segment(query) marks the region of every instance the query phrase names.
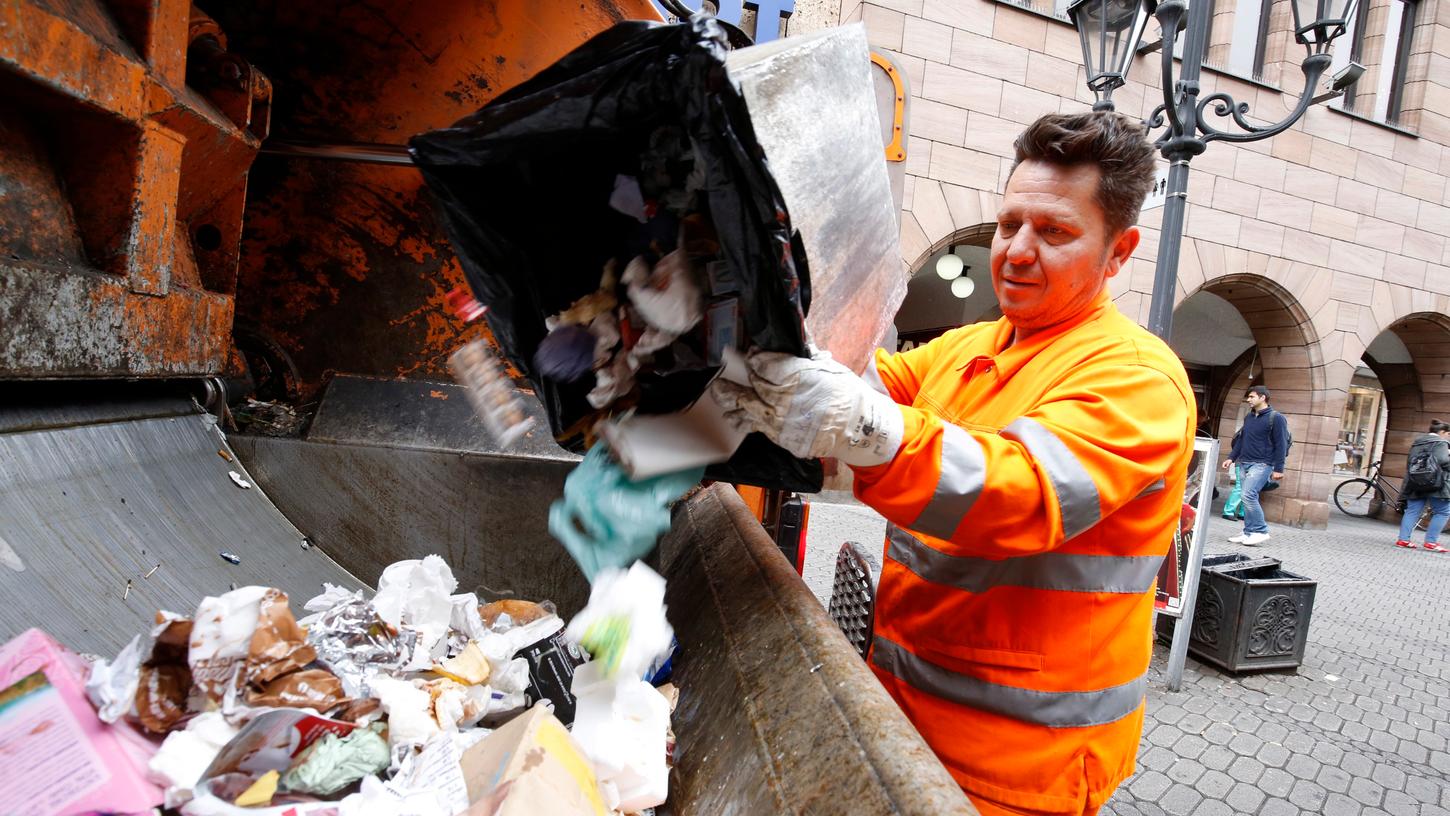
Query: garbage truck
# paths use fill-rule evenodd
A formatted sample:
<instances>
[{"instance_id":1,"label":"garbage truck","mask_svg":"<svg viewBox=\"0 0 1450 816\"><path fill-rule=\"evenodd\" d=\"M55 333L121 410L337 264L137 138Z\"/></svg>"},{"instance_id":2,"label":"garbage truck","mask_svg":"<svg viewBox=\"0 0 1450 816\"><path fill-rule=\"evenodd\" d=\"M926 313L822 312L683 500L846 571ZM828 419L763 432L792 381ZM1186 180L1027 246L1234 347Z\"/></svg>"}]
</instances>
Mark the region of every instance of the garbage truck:
<instances>
[{"instance_id":1,"label":"garbage truck","mask_svg":"<svg viewBox=\"0 0 1450 816\"><path fill-rule=\"evenodd\" d=\"M584 606L589 583L546 530L547 511L579 457L557 445L537 400L526 401L540 422L510 446L487 433L445 362L459 345L491 337L484 324L459 321L448 304L466 289L463 270L417 169L402 146L411 135L453 124L613 25L662 17L647 0L382 2L15 0L0 9L0 284L0 642L35 626L82 654L113 655L161 609L192 610L201 597L252 584L277 588L305 600L325 583L367 589L392 561L441 554L466 588L485 598L550 599L566 617ZM680 644L673 675L682 692L674 720L678 751L666 813L974 813L969 802L835 627L732 485L716 481L682 501L651 563L668 579L668 614ZM730 63L812 262L810 325L818 343L859 368L885 331L906 284L894 249L905 131L903 78L883 55L870 56L858 26L731 52ZM580 231L544 207L531 213L565 242ZM863 114L860 72L835 70L847 62L873 74ZM842 189L842 171L864 180L870 190ZM850 156L871 156L871 172L850 168Z\"/></svg>"}]
</instances>

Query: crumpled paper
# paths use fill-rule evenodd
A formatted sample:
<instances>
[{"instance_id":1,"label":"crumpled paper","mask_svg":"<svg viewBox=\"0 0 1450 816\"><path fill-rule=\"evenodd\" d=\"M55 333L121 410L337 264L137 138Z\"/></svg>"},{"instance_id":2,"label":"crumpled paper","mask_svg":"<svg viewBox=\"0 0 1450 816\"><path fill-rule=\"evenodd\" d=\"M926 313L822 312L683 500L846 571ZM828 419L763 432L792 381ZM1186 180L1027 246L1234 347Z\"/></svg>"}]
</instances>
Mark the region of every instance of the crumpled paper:
<instances>
[{"instance_id":1,"label":"crumpled paper","mask_svg":"<svg viewBox=\"0 0 1450 816\"><path fill-rule=\"evenodd\" d=\"M598 660L577 667L571 689L577 703L571 733L583 753L591 760L602 791L607 801L624 812L634 812L661 804L667 799L669 768L667 760L670 735L670 702L647 682L631 676L607 677Z\"/></svg>"},{"instance_id":2,"label":"crumpled paper","mask_svg":"<svg viewBox=\"0 0 1450 816\"><path fill-rule=\"evenodd\" d=\"M472 593L453 595L458 583L445 561L437 555L429 555L423 559L396 562L385 569L379 579L378 590L371 602L381 620L395 627L412 629L418 636L417 644L404 671L425 671L446 654L446 639L451 627L474 639L481 637L485 630L479 617L477 596Z\"/></svg>"},{"instance_id":3,"label":"crumpled paper","mask_svg":"<svg viewBox=\"0 0 1450 816\"><path fill-rule=\"evenodd\" d=\"M157 612L154 627L145 635L138 635L110 662L100 658L92 664L86 685L87 695L98 709L98 716L104 722L113 723L122 717L133 717L152 733L166 733L185 717L192 678L187 659L192 623L190 619L163 610Z\"/></svg>"},{"instance_id":4,"label":"crumpled paper","mask_svg":"<svg viewBox=\"0 0 1450 816\"><path fill-rule=\"evenodd\" d=\"M228 723L220 712L207 712L192 718L183 730L174 731L168 735L158 751L149 762L147 779L166 788L165 807L176 808L193 798L195 788L201 780L204 773L220 751L238 732L237 728Z\"/></svg>"},{"instance_id":5,"label":"crumpled paper","mask_svg":"<svg viewBox=\"0 0 1450 816\"><path fill-rule=\"evenodd\" d=\"M610 678L620 675L640 679L656 659L671 648L673 632L666 616L664 579L642 562L635 562L628 570L606 569L596 575L586 607L571 620L565 631L566 636L586 649L600 665L595 669Z\"/></svg>"}]
</instances>

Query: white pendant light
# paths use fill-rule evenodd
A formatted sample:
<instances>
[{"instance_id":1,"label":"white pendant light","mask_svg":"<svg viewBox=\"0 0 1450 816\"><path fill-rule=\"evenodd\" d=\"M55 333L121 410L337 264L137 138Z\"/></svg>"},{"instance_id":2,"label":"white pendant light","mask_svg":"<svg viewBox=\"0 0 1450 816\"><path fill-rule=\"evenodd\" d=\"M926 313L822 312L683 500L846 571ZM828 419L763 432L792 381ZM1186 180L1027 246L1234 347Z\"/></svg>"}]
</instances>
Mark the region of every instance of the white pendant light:
<instances>
[{"instance_id":1,"label":"white pendant light","mask_svg":"<svg viewBox=\"0 0 1450 816\"><path fill-rule=\"evenodd\" d=\"M963 272L964 261L950 250L946 254L937 259L935 266L935 270L938 276L944 280L954 280Z\"/></svg>"},{"instance_id":2,"label":"white pendant light","mask_svg":"<svg viewBox=\"0 0 1450 816\"><path fill-rule=\"evenodd\" d=\"M967 298L974 292L975 286L974 282L969 276L963 275L952 280L950 288L953 295L961 300Z\"/></svg>"}]
</instances>

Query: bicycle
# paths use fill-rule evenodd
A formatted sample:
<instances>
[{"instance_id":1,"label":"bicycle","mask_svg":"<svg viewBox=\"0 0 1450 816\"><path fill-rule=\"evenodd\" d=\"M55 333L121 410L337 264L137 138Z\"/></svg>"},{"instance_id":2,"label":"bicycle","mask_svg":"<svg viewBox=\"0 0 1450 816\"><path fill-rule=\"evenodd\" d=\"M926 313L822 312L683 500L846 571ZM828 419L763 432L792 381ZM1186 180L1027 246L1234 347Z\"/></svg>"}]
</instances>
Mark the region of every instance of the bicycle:
<instances>
[{"instance_id":1,"label":"bicycle","mask_svg":"<svg viewBox=\"0 0 1450 816\"><path fill-rule=\"evenodd\" d=\"M1336 487L1333 494L1333 502L1339 510L1347 515L1358 517L1369 517L1388 501L1393 506L1399 508L1402 497L1401 491L1380 472L1381 462L1377 461L1371 464L1367 477L1358 477L1345 480ZM1415 527L1422 530L1426 528L1430 514L1428 506Z\"/></svg>"}]
</instances>

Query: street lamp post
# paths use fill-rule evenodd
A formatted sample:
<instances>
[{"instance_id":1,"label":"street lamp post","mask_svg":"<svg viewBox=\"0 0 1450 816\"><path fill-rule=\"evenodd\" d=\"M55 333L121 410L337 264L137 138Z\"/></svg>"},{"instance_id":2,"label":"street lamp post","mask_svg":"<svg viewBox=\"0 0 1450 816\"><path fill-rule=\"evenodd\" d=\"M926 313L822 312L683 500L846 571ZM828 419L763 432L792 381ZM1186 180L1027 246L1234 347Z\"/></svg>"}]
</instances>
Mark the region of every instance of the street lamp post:
<instances>
[{"instance_id":1,"label":"street lamp post","mask_svg":"<svg viewBox=\"0 0 1450 816\"><path fill-rule=\"evenodd\" d=\"M1094 110L1112 110L1111 92L1123 85L1150 12L1158 19L1163 35L1161 59L1163 101L1144 122L1151 131L1166 128L1154 143L1169 165L1158 257L1147 328L1166 341L1170 335L1179 255L1182 244L1189 162L1213 141L1244 142L1266 139L1291 127L1312 103L1339 96L1359 74L1351 70L1336 80L1334 92L1316 97L1314 93L1331 62L1330 48L1334 39L1344 32L1356 0L1292 0L1296 40L1307 48L1301 67L1306 84L1295 108L1283 121L1265 127L1248 122L1248 104L1235 101L1228 93L1217 92L1200 99L1199 79L1210 26L1211 3L1165 0L1153 7L1154 0L1076 0L1067 11L1081 37L1088 86L1095 94ZM1186 16L1179 78L1173 79L1175 44ZM1218 128L1206 120L1211 105L1214 116L1230 120L1235 130Z\"/></svg>"}]
</instances>

